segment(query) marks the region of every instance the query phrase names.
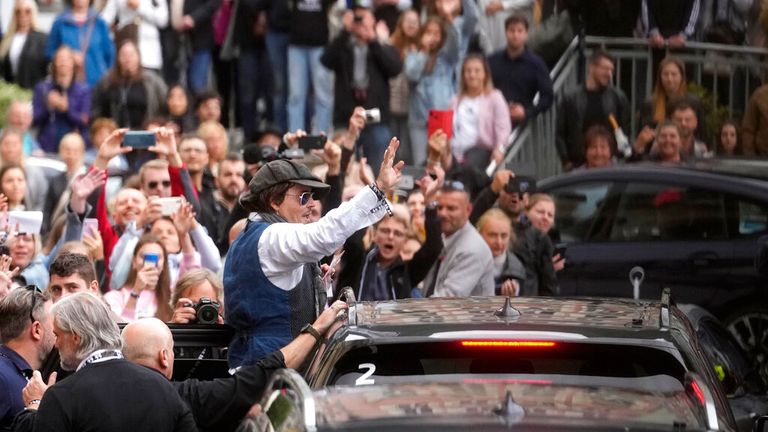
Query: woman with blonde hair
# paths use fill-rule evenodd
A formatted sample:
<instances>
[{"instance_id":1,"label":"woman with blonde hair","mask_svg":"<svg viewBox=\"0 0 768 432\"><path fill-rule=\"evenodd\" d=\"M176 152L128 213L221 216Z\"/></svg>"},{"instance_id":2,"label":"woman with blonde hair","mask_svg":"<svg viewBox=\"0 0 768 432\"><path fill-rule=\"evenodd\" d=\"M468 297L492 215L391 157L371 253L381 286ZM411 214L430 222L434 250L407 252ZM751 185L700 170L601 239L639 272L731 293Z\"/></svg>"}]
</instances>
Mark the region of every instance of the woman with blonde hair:
<instances>
[{"instance_id":1,"label":"woman with blonde hair","mask_svg":"<svg viewBox=\"0 0 768 432\"><path fill-rule=\"evenodd\" d=\"M486 242L491 250L494 262L494 271L495 291L496 295L515 296L521 295L520 288L526 276L525 268L519 259L512 251L512 246L516 240L516 236L512 227L512 221L508 215L498 208L492 208L484 213L477 222L477 230Z\"/></svg>"},{"instance_id":2,"label":"woman with blonde hair","mask_svg":"<svg viewBox=\"0 0 768 432\"><path fill-rule=\"evenodd\" d=\"M44 53L47 35L37 30L37 19L38 9L34 0L17 0L13 9L13 16L10 21L7 31L0 42L0 70L5 81L16 84L27 89L32 89L36 83L45 77L47 60Z\"/></svg>"},{"instance_id":3,"label":"woman with blonde hair","mask_svg":"<svg viewBox=\"0 0 768 432\"><path fill-rule=\"evenodd\" d=\"M477 54L470 54L465 59L462 69L459 93L450 103L454 112L453 125L453 135L450 146L454 156L459 163L466 164L483 170L490 160L501 161L502 151L511 132L511 124L508 105L502 93L493 86L490 69L484 56Z\"/></svg>"}]
</instances>

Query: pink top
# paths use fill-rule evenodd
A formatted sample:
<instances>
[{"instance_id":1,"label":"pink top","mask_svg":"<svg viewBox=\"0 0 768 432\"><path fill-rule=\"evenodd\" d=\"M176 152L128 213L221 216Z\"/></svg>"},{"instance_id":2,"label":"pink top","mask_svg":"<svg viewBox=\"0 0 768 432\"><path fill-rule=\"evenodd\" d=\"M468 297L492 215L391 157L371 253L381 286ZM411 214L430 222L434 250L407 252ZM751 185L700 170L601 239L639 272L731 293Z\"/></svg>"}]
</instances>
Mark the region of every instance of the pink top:
<instances>
[{"instance_id":1,"label":"pink top","mask_svg":"<svg viewBox=\"0 0 768 432\"><path fill-rule=\"evenodd\" d=\"M157 303L154 290L142 290L139 297L136 301L136 306L131 309L124 308L130 297L131 287L125 286L119 290L114 290L104 294L104 298L114 313L125 320L125 322L131 322L139 318L154 317L157 310Z\"/></svg>"},{"instance_id":2,"label":"pink top","mask_svg":"<svg viewBox=\"0 0 768 432\"><path fill-rule=\"evenodd\" d=\"M504 148L511 133L511 123L509 115L509 107L502 93L497 89L493 89L492 91L481 96L478 115L479 123L477 126L477 141L476 145L491 150ZM451 100L451 109L456 110L460 101L458 95Z\"/></svg>"}]
</instances>

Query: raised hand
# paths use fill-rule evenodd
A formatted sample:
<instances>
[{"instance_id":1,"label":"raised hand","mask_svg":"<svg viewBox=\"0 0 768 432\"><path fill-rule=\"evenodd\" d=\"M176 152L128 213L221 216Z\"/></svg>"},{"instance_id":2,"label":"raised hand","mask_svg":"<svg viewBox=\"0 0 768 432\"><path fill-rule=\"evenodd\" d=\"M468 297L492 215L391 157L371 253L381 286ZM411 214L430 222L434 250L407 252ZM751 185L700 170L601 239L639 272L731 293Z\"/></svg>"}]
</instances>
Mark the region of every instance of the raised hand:
<instances>
[{"instance_id":1,"label":"raised hand","mask_svg":"<svg viewBox=\"0 0 768 432\"><path fill-rule=\"evenodd\" d=\"M121 146L125 133L129 130L126 128L121 128L114 131L103 141L93 165L94 167L102 170L106 170L108 162L114 157L130 152L134 148L127 146Z\"/></svg>"},{"instance_id":2,"label":"raised hand","mask_svg":"<svg viewBox=\"0 0 768 432\"><path fill-rule=\"evenodd\" d=\"M145 267L137 272L136 282L137 288L140 288L140 290L154 290L159 282L160 273L157 267L152 266L150 267Z\"/></svg>"},{"instance_id":3,"label":"raised hand","mask_svg":"<svg viewBox=\"0 0 768 432\"><path fill-rule=\"evenodd\" d=\"M434 179L428 174L415 182L419 187L426 202L432 202L436 197L437 193L444 184L445 172L440 166L436 166L431 169L437 177Z\"/></svg>"},{"instance_id":4,"label":"raised hand","mask_svg":"<svg viewBox=\"0 0 768 432\"><path fill-rule=\"evenodd\" d=\"M143 212L138 216L136 223L137 227L142 227L150 224L161 217L162 217L162 205L158 199L158 197L150 197L145 207Z\"/></svg>"},{"instance_id":5,"label":"raised hand","mask_svg":"<svg viewBox=\"0 0 768 432\"><path fill-rule=\"evenodd\" d=\"M156 140L156 144L148 148L148 150L166 158L171 166L178 167L182 166L182 161L179 153L174 131L172 129L165 127L161 127L152 130L155 132Z\"/></svg>"},{"instance_id":6,"label":"raised hand","mask_svg":"<svg viewBox=\"0 0 768 432\"><path fill-rule=\"evenodd\" d=\"M323 149L316 149L312 150L312 154L316 155L322 159L324 163L328 165L328 175L338 175L340 172L340 168L342 151L338 144L334 143L333 141L327 140Z\"/></svg>"},{"instance_id":7,"label":"raised hand","mask_svg":"<svg viewBox=\"0 0 768 432\"><path fill-rule=\"evenodd\" d=\"M298 146L298 139L308 135L307 132L299 128L296 132L288 132L282 137L287 147L294 148Z\"/></svg>"},{"instance_id":8,"label":"raised hand","mask_svg":"<svg viewBox=\"0 0 768 432\"><path fill-rule=\"evenodd\" d=\"M380 167L378 178L376 180L377 187L382 191L386 193L390 191L398 182L400 180L402 167L404 166L404 162L400 161L396 163L394 161L395 156L400 143L396 137L393 137L390 141L389 145L384 154L384 157Z\"/></svg>"},{"instance_id":9,"label":"raised hand","mask_svg":"<svg viewBox=\"0 0 768 432\"><path fill-rule=\"evenodd\" d=\"M77 177L73 182L71 188L70 207L74 213L83 214L86 208L86 200L96 189L102 186L106 183L107 177L106 172L100 169L95 168L90 171Z\"/></svg>"},{"instance_id":10,"label":"raised hand","mask_svg":"<svg viewBox=\"0 0 768 432\"><path fill-rule=\"evenodd\" d=\"M185 200L171 217L181 239L197 226L197 222L195 216L192 205Z\"/></svg>"},{"instance_id":11,"label":"raised hand","mask_svg":"<svg viewBox=\"0 0 768 432\"><path fill-rule=\"evenodd\" d=\"M93 261L99 261L104 259L103 241L99 231L96 230L90 234L83 232L82 241L86 246L88 250L89 256Z\"/></svg>"},{"instance_id":12,"label":"raised hand","mask_svg":"<svg viewBox=\"0 0 768 432\"><path fill-rule=\"evenodd\" d=\"M48 388L56 383L57 377L57 373L52 371L47 384L43 381L41 373L38 371L33 371L32 377L22 391L22 396L25 406L32 409L37 409L36 405L29 406L31 401L41 399Z\"/></svg>"}]
</instances>

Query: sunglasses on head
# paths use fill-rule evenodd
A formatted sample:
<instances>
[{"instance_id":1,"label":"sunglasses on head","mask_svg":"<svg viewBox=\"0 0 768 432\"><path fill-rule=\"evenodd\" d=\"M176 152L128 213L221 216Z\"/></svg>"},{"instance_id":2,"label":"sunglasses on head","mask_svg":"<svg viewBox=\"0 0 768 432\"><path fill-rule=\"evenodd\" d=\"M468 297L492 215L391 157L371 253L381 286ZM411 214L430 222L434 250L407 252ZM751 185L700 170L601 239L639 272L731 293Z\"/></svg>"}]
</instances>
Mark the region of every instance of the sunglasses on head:
<instances>
[{"instance_id":1,"label":"sunglasses on head","mask_svg":"<svg viewBox=\"0 0 768 432\"><path fill-rule=\"evenodd\" d=\"M159 185L162 185L163 188L167 188L171 187L171 181L169 180L163 180L162 182L154 181L152 181L148 182L148 188L150 189L154 189L158 188Z\"/></svg>"},{"instance_id":2,"label":"sunglasses on head","mask_svg":"<svg viewBox=\"0 0 768 432\"><path fill-rule=\"evenodd\" d=\"M291 194L285 194L288 196L295 196L299 198L299 202L301 206L305 206L310 200L311 199L315 199L314 194L314 192L308 191L299 195Z\"/></svg>"},{"instance_id":3,"label":"sunglasses on head","mask_svg":"<svg viewBox=\"0 0 768 432\"><path fill-rule=\"evenodd\" d=\"M23 289L33 292L32 303L29 314L29 317L32 323L34 323L35 319L33 315L36 305L38 299L38 295L43 293L42 289L36 285L27 285Z\"/></svg>"}]
</instances>

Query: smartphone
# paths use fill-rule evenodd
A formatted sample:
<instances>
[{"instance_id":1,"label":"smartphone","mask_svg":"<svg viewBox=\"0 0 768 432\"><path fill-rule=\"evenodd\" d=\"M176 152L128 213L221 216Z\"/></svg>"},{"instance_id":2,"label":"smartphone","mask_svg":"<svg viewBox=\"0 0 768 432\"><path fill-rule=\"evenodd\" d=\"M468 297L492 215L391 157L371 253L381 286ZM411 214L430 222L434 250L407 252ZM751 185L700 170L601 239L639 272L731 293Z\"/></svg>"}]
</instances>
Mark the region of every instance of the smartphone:
<instances>
[{"instance_id":1,"label":"smartphone","mask_svg":"<svg viewBox=\"0 0 768 432\"><path fill-rule=\"evenodd\" d=\"M94 218L85 218L82 225L81 240L84 235L93 236L98 232L98 219Z\"/></svg>"},{"instance_id":2,"label":"smartphone","mask_svg":"<svg viewBox=\"0 0 768 432\"><path fill-rule=\"evenodd\" d=\"M561 242L554 245L554 247L553 256L558 255L562 258L564 258L567 250L567 243L565 243Z\"/></svg>"},{"instance_id":3,"label":"smartphone","mask_svg":"<svg viewBox=\"0 0 768 432\"><path fill-rule=\"evenodd\" d=\"M162 197L155 200L160 203L161 207L161 214L164 216L170 216L176 212L180 207L183 201L183 197Z\"/></svg>"},{"instance_id":4,"label":"smartphone","mask_svg":"<svg viewBox=\"0 0 768 432\"><path fill-rule=\"evenodd\" d=\"M450 140L452 136L453 120L453 110L429 110L428 117L428 138L432 136L434 132L440 129L447 135L447 139Z\"/></svg>"},{"instance_id":5,"label":"smartphone","mask_svg":"<svg viewBox=\"0 0 768 432\"><path fill-rule=\"evenodd\" d=\"M309 135L298 138L298 144L299 148L307 152L314 149L323 149L327 140L327 137L323 135Z\"/></svg>"},{"instance_id":6,"label":"smartphone","mask_svg":"<svg viewBox=\"0 0 768 432\"><path fill-rule=\"evenodd\" d=\"M382 122L381 121L381 112L379 108L371 108L373 109L369 109L365 110L363 114L366 120L366 123L373 124Z\"/></svg>"},{"instance_id":7,"label":"smartphone","mask_svg":"<svg viewBox=\"0 0 768 432\"><path fill-rule=\"evenodd\" d=\"M129 131L125 133L123 140L123 145L126 146L131 147L135 149L140 148L148 148L154 146L156 143L156 137L154 132L148 131Z\"/></svg>"},{"instance_id":8,"label":"smartphone","mask_svg":"<svg viewBox=\"0 0 768 432\"><path fill-rule=\"evenodd\" d=\"M148 267L153 267L157 268L158 267L159 259L159 255L156 253L145 253L144 256L144 260L143 265L145 268Z\"/></svg>"}]
</instances>

